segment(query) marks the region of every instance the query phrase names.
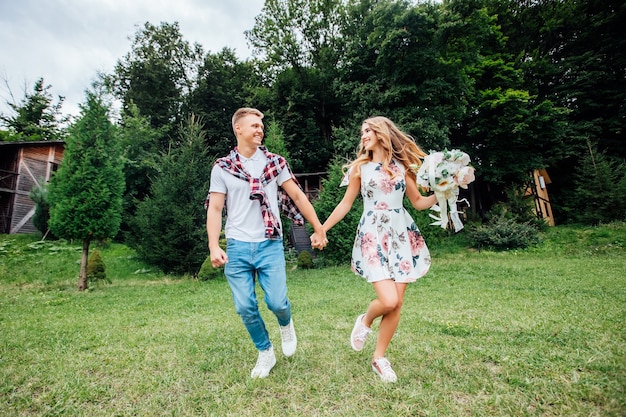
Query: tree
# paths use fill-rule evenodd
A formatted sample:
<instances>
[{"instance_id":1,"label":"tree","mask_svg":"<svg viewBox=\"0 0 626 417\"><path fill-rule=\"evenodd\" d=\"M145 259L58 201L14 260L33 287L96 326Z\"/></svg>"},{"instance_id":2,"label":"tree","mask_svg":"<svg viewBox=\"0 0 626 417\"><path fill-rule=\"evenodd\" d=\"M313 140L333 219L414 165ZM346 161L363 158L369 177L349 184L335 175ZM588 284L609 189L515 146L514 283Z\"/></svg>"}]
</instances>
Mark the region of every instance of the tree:
<instances>
[{"instance_id":1,"label":"tree","mask_svg":"<svg viewBox=\"0 0 626 417\"><path fill-rule=\"evenodd\" d=\"M294 170L319 171L324 169L332 157L333 129L340 122L343 106L337 98L335 84L342 62L346 41L340 33L346 21L346 10L343 0L268 0L255 20L254 28L245 33L255 53L264 57L270 81L273 85L272 116L281 123L285 134L285 140L292 154ZM310 153L311 141L315 142L316 153Z\"/></svg>"},{"instance_id":2,"label":"tree","mask_svg":"<svg viewBox=\"0 0 626 417\"><path fill-rule=\"evenodd\" d=\"M232 115L240 107L246 106L259 107L261 103L256 103L255 92L263 88L261 79L253 62L239 62L233 50L226 48L216 54L207 54L199 68L196 83L196 87L189 96L183 108L183 112L186 116L195 115L203 122L206 135L206 144L211 154L222 155L228 153L235 143L231 122Z\"/></svg>"},{"instance_id":3,"label":"tree","mask_svg":"<svg viewBox=\"0 0 626 417\"><path fill-rule=\"evenodd\" d=\"M86 103L81 106L81 112L78 120L70 127L63 162L51 180L49 188L50 217L49 222L50 230L59 238L78 240L82 242L82 254L78 287L81 291L87 289L87 268L90 243L94 240L110 238L116 235L120 226L122 207L122 194L124 190L124 180L115 127L109 119L108 109L98 95L93 92L86 92Z\"/></svg>"},{"instance_id":4,"label":"tree","mask_svg":"<svg viewBox=\"0 0 626 417\"><path fill-rule=\"evenodd\" d=\"M56 104L50 92L51 85L44 86L44 79L40 77L35 84L32 93L26 92L23 100L19 104L7 102L7 105L14 111L15 115L0 115L0 121L9 128L10 135L6 136L12 140L26 140L30 141L51 140L61 140L64 136L64 129L62 125L68 121L68 117L61 114L61 108L65 97L58 96Z\"/></svg>"},{"instance_id":5,"label":"tree","mask_svg":"<svg viewBox=\"0 0 626 417\"><path fill-rule=\"evenodd\" d=\"M509 49L517 58L517 65L523 71L525 87L539 101L547 100L557 108L567 109L566 123L560 126L566 139L561 148L561 158L554 160L551 169L551 199L556 217L566 221L571 220L578 221L581 207L570 198L575 177L573 167L579 164L581 155L589 154L588 141L595 144L599 153L618 164L626 158L626 106L626 38L622 35L624 22L626 18L626 5L623 1L577 0L556 1L548 0L489 0L488 7L496 15L503 34L507 37Z\"/></svg>"},{"instance_id":6,"label":"tree","mask_svg":"<svg viewBox=\"0 0 626 417\"><path fill-rule=\"evenodd\" d=\"M134 37L131 51L118 61L112 74L105 77L106 84L123 103L125 109L132 102L138 107L141 115L149 118L152 128L175 127L180 119L180 109L185 97L193 90L198 66L202 56L202 48L197 44L191 45L183 39L177 22L172 24L162 23L158 26L146 22L143 27L138 29ZM163 147L167 147L166 140Z\"/></svg>"},{"instance_id":7,"label":"tree","mask_svg":"<svg viewBox=\"0 0 626 417\"><path fill-rule=\"evenodd\" d=\"M270 120L267 124L265 131L264 143L268 150L268 151L283 156L291 165L291 157L289 152L284 141L284 135L282 130L280 126L277 122Z\"/></svg>"},{"instance_id":8,"label":"tree","mask_svg":"<svg viewBox=\"0 0 626 417\"><path fill-rule=\"evenodd\" d=\"M346 13L342 0L266 0L261 13L256 17L253 29L245 32L246 37L254 48L254 52L258 55L263 55L270 66L277 72L291 67L297 71L304 68L330 69L336 67L342 57L342 52L346 42L341 35L341 30L345 23Z\"/></svg>"},{"instance_id":9,"label":"tree","mask_svg":"<svg viewBox=\"0 0 626 417\"><path fill-rule=\"evenodd\" d=\"M507 199L507 190L524 189L530 175L533 170L552 166L570 152L565 144L566 136L565 110L544 97L533 95L526 87L524 73L516 59L516 53L508 46L509 38L503 33L497 14L486 6L487 2L482 0L453 0L445 3L445 24L440 33L442 57L445 61L463 63L458 68L459 74L467 79L462 95L465 102L465 113L451 130L451 146L468 152L477 168L478 178L471 191L481 197L479 205L484 214L496 203Z\"/></svg>"},{"instance_id":10,"label":"tree","mask_svg":"<svg viewBox=\"0 0 626 417\"><path fill-rule=\"evenodd\" d=\"M582 156L574 171L574 185L573 189L568 197L570 200L567 205L573 212L569 217L574 221L584 224L596 225L609 222L626 220L626 165L608 157L605 153L599 152L589 143L588 152Z\"/></svg>"},{"instance_id":11,"label":"tree","mask_svg":"<svg viewBox=\"0 0 626 417\"><path fill-rule=\"evenodd\" d=\"M344 62L345 69L338 84L342 103L353 112L348 123L358 126L363 119L373 115L383 115L389 117L413 135L424 149L441 149L449 144L449 130L458 124L466 109L465 94L469 83L459 70L459 60L445 60L443 47L447 44L441 40L441 28L448 24L442 12L443 5L433 4L414 4L408 1L383 2L365 0L352 3L349 9L350 19L344 30L344 38L347 44Z\"/></svg>"},{"instance_id":12,"label":"tree","mask_svg":"<svg viewBox=\"0 0 626 417\"><path fill-rule=\"evenodd\" d=\"M141 257L167 273L186 274L197 274L207 254L206 226L206 212L203 207L207 194L212 163L206 152L205 138L200 121L193 117L180 129L179 138L180 146L171 148L169 152L161 158L159 174L152 180L150 196L138 204L137 211L132 223L133 229L133 239L130 243Z\"/></svg>"},{"instance_id":13,"label":"tree","mask_svg":"<svg viewBox=\"0 0 626 417\"><path fill-rule=\"evenodd\" d=\"M148 118L141 116L137 107L131 102L122 116L121 125L119 132L119 140L123 163L123 170L125 181L125 190L123 196L123 212L121 228L121 232L125 234L130 231L129 220L135 215L137 204L148 196L150 192L150 179L156 175L159 169L158 164L160 153L160 140L163 135L162 129L158 129L151 127Z\"/></svg>"}]
</instances>

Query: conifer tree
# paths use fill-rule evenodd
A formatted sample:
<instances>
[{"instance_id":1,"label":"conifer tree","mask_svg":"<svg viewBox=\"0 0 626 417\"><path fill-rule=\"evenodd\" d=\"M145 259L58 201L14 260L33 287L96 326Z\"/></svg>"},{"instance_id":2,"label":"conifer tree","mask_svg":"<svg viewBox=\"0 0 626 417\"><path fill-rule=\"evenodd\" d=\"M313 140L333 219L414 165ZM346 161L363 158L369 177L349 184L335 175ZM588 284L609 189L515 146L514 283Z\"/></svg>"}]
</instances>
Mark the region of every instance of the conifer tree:
<instances>
[{"instance_id":1,"label":"conifer tree","mask_svg":"<svg viewBox=\"0 0 626 417\"><path fill-rule=\"evenodd\" d=\"M196 275L208 253L206 230L206 212L204 202L208 192L209 178L212 166L211 159L207 154L205 143L205 136L200 123L194 116L181 128L179 140L163 158L160 163L160 171L151 183L150 196L138 204L137 211L132 223L133 235L134 240L130 242L140 256L167 273Z\"/></svg>"},{"instance_id":2,"label":"conifer tree","mask_svg":"<svg viewBox=\"0 0 626 417\"><path fill-rule=\"evenodd\" d=\"M78 240L82 242L82 254L78 287L81 291L87 289L87 268L90 243L94 240L110 238L117 234L121 222L122 202L122 194L124 190L124 180L120 155L118 148L115 126L110 122L108 109L99 96L91 92L87 92L86 104L81 105L81 113L78 120L70 128L70 133L67 139L63 162L51 180L48 197L50 205L50 230L59 238Z\"/></svg>"},{"instance_id":3,"label":"conifer tree","mask_svg":"<svg viewBox=\"0 0 626 417\"><path fill-rule=\"evenodd\" d=\"M570 194L568 206L572 208L571 218L578 223L595 225L615 221L624 221L626 217L625 213L626 209L626 167L622 161L611 157L602 152L598 152L596 147L589 143L589 152L581 158L580 164L575 168L574 173L573 189Z\"/></svg>"}]
</instances>

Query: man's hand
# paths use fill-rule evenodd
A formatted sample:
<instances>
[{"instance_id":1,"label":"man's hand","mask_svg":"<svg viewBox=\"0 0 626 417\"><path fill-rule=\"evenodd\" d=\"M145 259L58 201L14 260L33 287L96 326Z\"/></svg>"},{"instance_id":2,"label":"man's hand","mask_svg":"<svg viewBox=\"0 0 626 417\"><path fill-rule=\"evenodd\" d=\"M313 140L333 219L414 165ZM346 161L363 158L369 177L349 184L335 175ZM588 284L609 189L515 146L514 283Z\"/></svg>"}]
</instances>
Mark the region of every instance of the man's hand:
<instances>
[{"instance_id":1,"label":"man's hand","mask_svg":"<svg viewBox=\"0 0 626 417\"><path fill-rule=\"evenodd\" d=\"M210 251L211 262L213 267L216 268L224 266L228 261L228 258L224 250L220 248L216 248L215 250Z\"/></svg>"}]
</instances>

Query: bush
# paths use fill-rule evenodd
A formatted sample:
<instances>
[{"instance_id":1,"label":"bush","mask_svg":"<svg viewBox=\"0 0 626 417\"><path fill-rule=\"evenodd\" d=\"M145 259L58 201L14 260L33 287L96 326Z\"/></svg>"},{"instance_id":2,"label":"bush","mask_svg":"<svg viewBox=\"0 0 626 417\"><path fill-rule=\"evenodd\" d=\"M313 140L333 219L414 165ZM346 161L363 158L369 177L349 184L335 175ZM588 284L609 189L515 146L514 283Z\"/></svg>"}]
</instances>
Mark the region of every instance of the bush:
<instances>
[{"instance_id":1,"label":"bush","mask_svg":"<svg viewBox=\"0 0 626 417\"><path fill-rule=\"evenodd\" d=\"M299 269L312 269L314 268L313 259L311 255L308 250L302 250L298 256L298 261L297 265Z\"/></svg>"},{"instance_id":2,"label":"bush","mask_svg":"<svg viewBox=\"0 0 626 417\"><path fill-rule=\"evenodd\" d=\"M206 281L218 278L223 276L223 268L217 268L213 267L211 261L210 256L208 256L203 263L198 273L197 278L203 281Z\"/></svg>"},{"instance_id":3,"label":"bush","mask_svg":"<svg viewBox=\"0 0 626 417\"><path fill-rule=\"evenodd\" d=\"M97 249L94 249L89 257L88 261L87 270L87 278L88 282L95 283L102 281L110 284L111 282L106 275L106 267L100 253Z\"/></svg>"},{"instance_id":4,"label":"bush","mask_svg":"<svg viewBox=\"0 0 626 417\"><path fill-rule=\"evenodd\" d=\"M474 247L481 248L485 247L497 250L503 250L523 248L533 245L539 242L539 237L537 228L530 224L526 223L520 223L512 218L507 218L503 213L497 217L493 217L487 224L474 227L469 233L471 242Z\"/></svg>"},{"instance_id":5,"label":"bush","mask_svg":"<svg viewBox=\"0 0 626 417\"><path fill-rule=\"evenodd\" d=\"M534 199L531 195L526 195L515 186L506 190L506 201L502 202L496 203L488 213L486 217L488 221L497 221L501 217L520 224L526 224L537 229L539 231L544 231L548 225L546 221L542 218L538 217L535 211L535 204Z\"/></svg>"},{"instance_id":6,"label":"bush","mask_svg":"<svg viewBox=\"0 0 626 417\"><path fill-rule=\"evenodd\" d=\"M48 202L48 190L47 183L42 181L40 185L35 185L29 194L29 198L36 203L35 210L32 220L34 226L36 227L45 237L49 230L48 224L50 216L50 206ZM51 236L49 237L53 238L55 237Z\"/></svg>"},{"instance_id":7,"label":"bush","mask_svg":"<svg viewBox=\"0 0 626 417\"><path fill-rule=\"evenodd\" d=\"M198 273L197 278L203 281L214 279L223 276L223 267L217 268L213 267L211 262L210 255L208 255L202 265ZM220 236L219 242L219 246L225 251L227 243L224 234L224 230L222 230Z\"/></svg>"}]
</instances>

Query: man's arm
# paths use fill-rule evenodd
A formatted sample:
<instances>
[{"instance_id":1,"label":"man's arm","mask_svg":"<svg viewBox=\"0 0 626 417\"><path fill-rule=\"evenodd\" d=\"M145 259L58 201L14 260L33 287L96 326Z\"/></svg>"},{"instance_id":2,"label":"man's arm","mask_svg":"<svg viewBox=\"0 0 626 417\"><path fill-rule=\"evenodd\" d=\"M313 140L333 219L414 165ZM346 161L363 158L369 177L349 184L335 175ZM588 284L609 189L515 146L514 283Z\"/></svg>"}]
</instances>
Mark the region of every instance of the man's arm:
<instances>
[{"instance_id":1,"label":"man's arm","mask_svg":"<svg viewBox=\"0 0 626 417\"><path fill-rule=\"evenodd\" d=\"M213 267L220 267L229 261L223 249L219 245L219 240L222 227L222 213L225 202L225 194L213 192L210 195L209 206L207 210L207 219L206 223L208 238L208 243L211 260Z\"/></svg>"}]
</instances>

